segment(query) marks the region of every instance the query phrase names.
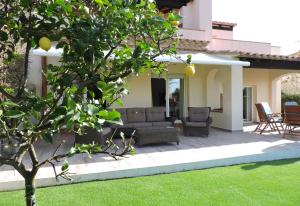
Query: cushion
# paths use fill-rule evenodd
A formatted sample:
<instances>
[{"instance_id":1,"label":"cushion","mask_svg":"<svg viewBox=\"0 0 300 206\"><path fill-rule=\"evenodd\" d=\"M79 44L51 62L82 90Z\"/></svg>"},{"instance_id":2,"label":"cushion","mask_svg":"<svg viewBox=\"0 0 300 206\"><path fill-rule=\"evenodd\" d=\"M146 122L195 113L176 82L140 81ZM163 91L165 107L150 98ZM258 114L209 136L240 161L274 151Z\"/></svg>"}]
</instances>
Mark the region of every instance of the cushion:
<instances>
[{"instance_id":1,"label":"cushion","mask_svg":"<svg viewBox=\"0 0 300 206\"><path fill-rule=\"evenodd\" d=\"M133 124L133 128L141 128L148 127L152 127L152 123L150 122L139 122L135 123L130 123Z\"/></svg>"},{"instance_id":2,"label":"cushion","mask_svg":"<svg viewBox=\"0 0 300 206\"><path fill-rule=\"evenodd\" d=\"M165 121L165 107L153 107L151 108L146 108L146 118L148 122L160 122Z\"/></svg>"},{"instance_id":3,"label":"cushion","mask_svg":"<svg viewBox=\"0 0 300 206\"><path fill-rule=\"evenodd\" d=\"M109 126L113 129L120 128L132 128L133 127L133 123L127 123L122 125L114 124L113 124Z\"/></svg>"},{"instance_id":4,"label":"cushion","mask_svg":"<svg viewBox=\"0 0 300 206\"><path fill-rule=\"evenodd\" d=\"M265 114L270 115L273 113L268 103L266 102L262 102L261 104L264 109L265 113Z\"/></svg>"},{"instance_id":5,"label":"cushion","mask_svg":"<svg viewBox=\"0 0 300 206\"><path fill-rule=\"evenodd\" d=\"M186 124L185 122L186 126L191 127L206 127L207 125L207 123L205 122L186 122Z\"/></svg>"},{"instance_id":6,"label":"cushion","mask_svg":"<svg viewBox=\"0 0 300 206\"><path fill-rule=\"evenodd\" d=\"M123 124L125 124L129 121L127 121L127 116L126 109L124 108L119 108L115 110L118 111L121 115L121 119L123 122Z\"/></svg>"},{"instance_id":7,"label":"cushion","mask_svg":"<svg viewBox=\"0 0 300 206\"><path fill-rule=\"evenodd\" d=\"M100 134L103 135L108 135L112 132L111 128L107 127L103 127L105 128L102 128L102 130Z\"/></svg>"},{"instance_id":8,"label":"cushion","mask_svg":"<svg viewBox=\"0 0 300 206\"><path fill-rule=\"evenodd\" d=\"M189 120L192 122L203 122L207 121L208 118L210 114L210 108L208 107L189 107L188 110Z\"/></svg>"},{"instance_id":9,"label":"cushion","mask_svg":"<svg viewBox=\"0 0 300 206\"><path fill-rule=\"evenodd\" d=\"M127 116L127 121L130 123L142 122L146 122L146 119L145 108L129 108L126 110Z\"/></svg>"},{"instance_id":10,"label":"cushion","mask_svg":"<svg viewBox=\"0 0 300 206\"><path fill-rule=\"evenodd\" d=\"M172 123L167 121L162 121L164 122L152 122L152 126L169 127L172 126Z\"/></svg>"}]
</instances>

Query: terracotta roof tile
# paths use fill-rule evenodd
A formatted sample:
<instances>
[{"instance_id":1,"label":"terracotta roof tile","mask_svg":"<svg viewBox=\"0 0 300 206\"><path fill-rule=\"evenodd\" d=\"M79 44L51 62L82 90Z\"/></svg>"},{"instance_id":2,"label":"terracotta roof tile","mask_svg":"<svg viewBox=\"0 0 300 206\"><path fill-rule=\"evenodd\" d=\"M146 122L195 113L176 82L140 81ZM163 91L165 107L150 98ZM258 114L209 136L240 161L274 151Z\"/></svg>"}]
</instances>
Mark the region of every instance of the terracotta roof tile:
<instances>
[{"instance_id":1,"label":"terracotta roof tile","mask_svg":"<svg viewBox=\"0 0 300 206\"><path fill-rule=\"evenodd\" d=\"M234 23L220 21L213 21L212 24L215 25L217 25L230 26L234 27L238 24Z\"/></svg>"},{"instance_id":2,"label":"terracotta roof tile","mask_svg":"<svg viewBox=\"0 0 300 206\"><path fill-rule=\"evenodd\" d=\"M230 55L238 57L254 58L259 59L264 59L277 60L294 61L300 61L300 56L296 56L278 55L268 54L254 53L237 51L225 50L220 51L212 50L204 50L202 51L208 53L213 54L217 54Z\"/></svg>"}]
</instances>

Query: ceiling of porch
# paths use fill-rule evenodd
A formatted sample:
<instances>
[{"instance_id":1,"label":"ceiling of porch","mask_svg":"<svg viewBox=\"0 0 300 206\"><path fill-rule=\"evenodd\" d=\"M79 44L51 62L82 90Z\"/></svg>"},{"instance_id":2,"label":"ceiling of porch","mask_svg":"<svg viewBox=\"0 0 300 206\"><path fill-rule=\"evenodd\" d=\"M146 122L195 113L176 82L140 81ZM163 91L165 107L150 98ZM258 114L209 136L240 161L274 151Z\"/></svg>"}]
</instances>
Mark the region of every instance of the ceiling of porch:
<instances>
[{"instance_id":1,"label":"ceiling of porch","mask_svg":"<svg viewBox=\"0 0 300 206\"><path fill-rule=\"evenodd\" d=\"M193 0L156 0L156 3L159 10L163 12L167 12L173 9L179 9L183 6L184 6L191 1Z\"/></svg>"}]
</instances>

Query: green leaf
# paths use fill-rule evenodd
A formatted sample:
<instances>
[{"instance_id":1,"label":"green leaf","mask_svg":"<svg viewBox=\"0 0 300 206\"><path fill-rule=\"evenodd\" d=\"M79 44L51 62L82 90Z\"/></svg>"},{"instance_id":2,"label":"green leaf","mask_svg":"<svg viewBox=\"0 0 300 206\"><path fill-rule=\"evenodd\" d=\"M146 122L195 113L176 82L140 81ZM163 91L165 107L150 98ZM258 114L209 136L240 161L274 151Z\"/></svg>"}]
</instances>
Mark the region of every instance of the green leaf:
<instances>
[{"instance_id":1,"label":"green leaf","mask_svg":"<svg viewBox=\"0 0 300 206\"><path fill-rule=\"evenodd\" d=\"M89 104L87 105L88 109L87 111L89 115L93 115L98 113L99 112L99 108L92 104Z\"/></svg>"},{"instance_id":2,"label":"green leaf","mask_svg":"<svg viewBox=\"0 0 300 206\"><path fill-rule=\"evenodd\" d=\"M0 118L3 114L3 110L0 110Z\"/></svg>"},{"instance_id":3,"label":"green leaf","mask_svg":"<svg viewBox=\"0 0 300 206\"><path fill-rule=\"evenodd\" d=\"M121 99L117 99L115 102L117 106L118 105L119 107L123 107L123 103Z\"/></svg>"},{"instance_id":4,"label":"green leaf","mask_svg":"<svg viewBox=\"0 0 300 206\"><path fill-rule=\"evenodd\" d=\"M19 107L19 105L13 102L9 101L4 101L0 103L1 106L14 107Z\"/></svg>"},{"instance_id":5,"label":"green leaf","mask_svg":"<svg viewBox=\"0 0 300 206\"><path fill-rule=\"evenodd\" d=\"M69 167L69 164L67 160L64 160L64 162L61 168L62 171L67 171Z\"/></svg>"},{"instance_id":6,"label":"green leaf","mask_svg":"<svg viewBox=\"0 0 300 206\"><path fill-rule=\"evenodd\" d=\"M7 41L8 39L8 34L5 32L4 31L0 31L0 41Z\"/></svg>"},{"instance_id":7,"label":"green leaf","mask_svg":"<svg viewBox=\"0 0 300 206\"><path fill-rule=\"evenodd\" d=\"M112 112L111 110L108 114L107 118L111 120L115 120L120 119L121 116L120 113L114 110Z\"/></svg>"},{"instance_id":8,"label":"green leaf","mask_svg":"<svg viewBox=\"0 0 300 206\"><path fill-rule=\"evenodd\" d=\"M21 111L15 110L12 110L8 111L4 113L4 117L10 118L14 119L12 118L19 118L25 115L25 113Z\"/></svg>"},{"instance_id":9,"label":"green leaf","mask_svg":"<svg viewBox=\"0 0 300 206\"><path fill-rule=\"evenodd\" d=\"M69 152L68 154L69 156L70 157L76 154L77 153L77 149L74 147L72 147Z\"/></svg>"},{"instance_id":10,"label":"green leaf","mask_svg":"<svg viewBox=\"0 0 300 206\"><path fill-rule=\"evenodd\" d=\"M46 133L42 134L42 139L46 141L48 143L52 144L53 143L53 139L51 134L49 133Z\"/></svg>"}]
</instances>

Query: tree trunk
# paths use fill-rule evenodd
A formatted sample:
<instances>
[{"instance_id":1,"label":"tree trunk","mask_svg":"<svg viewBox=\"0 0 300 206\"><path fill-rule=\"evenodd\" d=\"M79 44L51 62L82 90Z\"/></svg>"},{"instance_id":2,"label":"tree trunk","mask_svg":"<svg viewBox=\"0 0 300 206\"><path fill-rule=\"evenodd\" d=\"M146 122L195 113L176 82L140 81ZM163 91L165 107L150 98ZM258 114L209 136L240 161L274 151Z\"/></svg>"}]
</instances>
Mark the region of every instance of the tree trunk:
<instances>
[{"instance_id":1,"label":"tree trunk","mask_svg":"<svg viewBox=\"0 0 300 206\"><path fill-rule=\"evenodd\" d=\"M35 189L34 177L28 177L26 178L25 179L25 192L26 206L36 206L37 204L36 205Z\"/></svg>"}]
</instances>

